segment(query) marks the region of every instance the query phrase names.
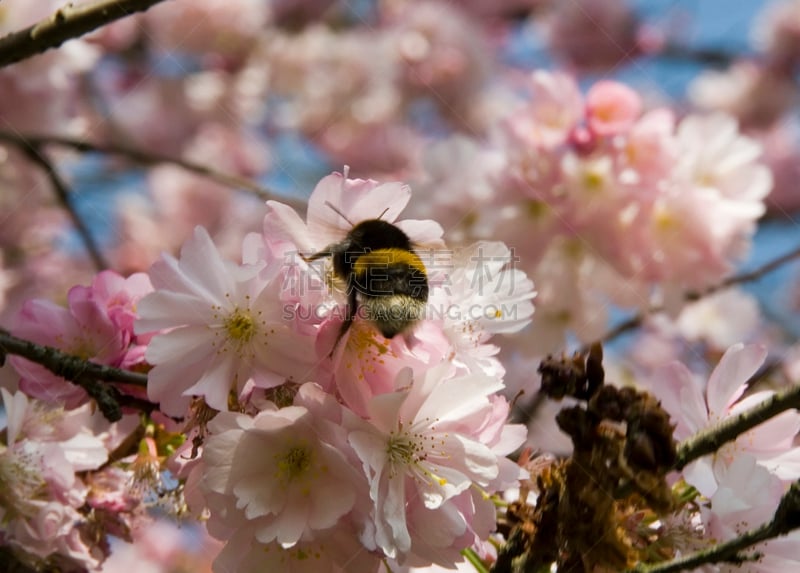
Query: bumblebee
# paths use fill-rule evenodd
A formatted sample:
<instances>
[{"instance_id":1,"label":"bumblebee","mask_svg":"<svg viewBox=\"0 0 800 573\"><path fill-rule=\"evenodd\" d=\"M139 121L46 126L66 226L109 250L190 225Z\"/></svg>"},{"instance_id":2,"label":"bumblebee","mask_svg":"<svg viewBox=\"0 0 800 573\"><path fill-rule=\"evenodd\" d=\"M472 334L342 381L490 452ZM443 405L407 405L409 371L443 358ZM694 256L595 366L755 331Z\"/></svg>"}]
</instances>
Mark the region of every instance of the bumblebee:
<instances>
[{"instance_id":1,"label":"bumblebee","mask_svg":"<svg viewBox=\"0 0 800 573\"><path fill-rule=\"evenodd\" d=\"M308 262L331 256L334 276L342 282L348 297L346 315L334 346L334 351L357 315L361 316L374 326L384 337L389 338L408 331L422 318L428 298L429 288L426 269L420 257L413 251L410 239L399 227L380 219L370 219L354 224L343 241L330 245L324 250L303 258Z\"/></svg>"}]
</instances>

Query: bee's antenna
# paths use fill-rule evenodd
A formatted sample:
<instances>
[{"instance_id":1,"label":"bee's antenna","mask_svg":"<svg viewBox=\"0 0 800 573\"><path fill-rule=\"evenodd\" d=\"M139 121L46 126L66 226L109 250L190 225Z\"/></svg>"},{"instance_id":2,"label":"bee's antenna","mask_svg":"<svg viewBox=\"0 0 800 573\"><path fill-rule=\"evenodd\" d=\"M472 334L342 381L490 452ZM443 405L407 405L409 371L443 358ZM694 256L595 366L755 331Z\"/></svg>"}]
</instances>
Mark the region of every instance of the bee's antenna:
<instances>
[{"instance_id":1,"label":"bee's antenna","mask_svg":"<svg viewBox=\"0 0 800 573\"><path fill-rule=\"evenodd\" d=\"M355 225L344 213L331 203L329 201L325 201L325 205L329 207L336 213L352 226L354 227Z\"/></svg>"},{"instance_id":2,"label":"bee's antenna","mask_svg":"<svg viewBox=\"0 0 800 573\"><path fill-rule=\"evenodd\" d=\"M377 218L380 220L382 220L383 216L388 212L389 208L390 207L386 207L379 217Z\"/></svg>"}]
</instances>

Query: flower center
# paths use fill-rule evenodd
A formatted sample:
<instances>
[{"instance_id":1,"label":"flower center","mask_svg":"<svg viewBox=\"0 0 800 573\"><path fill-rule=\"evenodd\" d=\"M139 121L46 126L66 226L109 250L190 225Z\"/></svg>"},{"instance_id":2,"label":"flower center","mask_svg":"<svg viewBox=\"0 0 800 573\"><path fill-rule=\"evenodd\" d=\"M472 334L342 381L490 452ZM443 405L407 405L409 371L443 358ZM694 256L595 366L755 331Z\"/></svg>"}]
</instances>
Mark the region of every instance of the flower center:
<instances>
[{"instance_id":1,"label":"flower center","mask_svg":"<svg viewBox=\"0 0 800 573\"><path fill-rule=\"evenodd\" d=\"M439 475L435 468L435 462L430 464L428 458L429 454L436 458L442 453L437 452L433 442L433 437L418 433L413 433L406 431L401 428L397 434L392 432L387 442L386 452L389 460L389 475L391 479L400 474L406 474L411 476L420 483L436 483L440 486L444 486L448 481Z\"/></svg>"},{"instance_id":2,"label":"flower center","mask_svg":"<svg viewBox=\"0 0 800 573\"><path fill-rule=\"evenodd\" d=\"M42 475L43 462L41 453L26 441L0 453L0 501L9 515L24 514L29 506L31 501L40 497L45 493L46 483Z\"/></svg>"},{"instance_id":3,"label":"flower center","mask_svg":"<svg viewBox=\"0 0 800 573\"><path fill-rule=\"evenodd\" d=\"M249 342L256 333L256 325L252 317L246 312L237 307L225 320L224 325L230 339L241 344Z\"/></svg>"},{"instance_id":4,"label":"flower center","mask_svg":"<svg viewBox=\"0 0 800 573\"><path fill-rule=\"evenodd\" d=\"M295 445L287 450L281 455L276 456L278 480L284 485L301 479L310 472L313 462L314 455L312 450L305 445Z\"/></svg>"},{"instance_id":5,"label":"flower center","mask_svg":"<svg viewBox=\"0 0 800 573\"><path fill-rule=\"evenodd\" d=\"M392 465L410 465L420 460L420 453L423 451L419 444L406 433L399 435L391 435L387 444L387 454Z\"/></svg>"}]
</instances>

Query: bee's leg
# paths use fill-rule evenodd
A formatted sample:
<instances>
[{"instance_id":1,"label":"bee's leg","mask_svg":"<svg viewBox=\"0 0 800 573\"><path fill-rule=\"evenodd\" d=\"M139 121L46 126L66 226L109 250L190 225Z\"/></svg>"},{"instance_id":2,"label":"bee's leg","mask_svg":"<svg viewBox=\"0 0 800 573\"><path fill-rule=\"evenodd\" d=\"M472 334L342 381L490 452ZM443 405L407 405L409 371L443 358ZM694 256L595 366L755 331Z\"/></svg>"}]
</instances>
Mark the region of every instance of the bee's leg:
<instances>
[{"instance_id":1,"label":"bee's leg","mask_svg":"<svg viewBox=\"0 0 800 573\"><path fill-rule=\"evenodd\" d=\"M351 326L356 314L357 302L357 296L355 288L351 286L349 289L348 297L348 301L345 318L340 327L335 343L329 355L331 358L338 347L340 342Z\"/></svg>"},{"instance_id":2,"label":"bee's leg","mask_svg":"<svg viewBox=\"0 0 800 573\"><path fill-rule=\"evenodd\" d=\"M333 254L329 249L325 249L327 250L320 251L307 256L301 253L300 252L300 257L307 263L309 263L324 257L329 257Z\"/></svg>"}]
</instances>

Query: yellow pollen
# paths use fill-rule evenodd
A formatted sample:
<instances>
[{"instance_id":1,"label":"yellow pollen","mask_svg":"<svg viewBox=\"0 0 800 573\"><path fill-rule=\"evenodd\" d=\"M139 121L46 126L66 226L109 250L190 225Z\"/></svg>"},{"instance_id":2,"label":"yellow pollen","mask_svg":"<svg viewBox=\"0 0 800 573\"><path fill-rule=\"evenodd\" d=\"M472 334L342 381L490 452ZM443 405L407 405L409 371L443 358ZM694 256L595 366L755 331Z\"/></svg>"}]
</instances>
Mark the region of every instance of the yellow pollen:
<instances>
[{"instance_id":1,"label":"yellow pollen","mask_svg":"<svg viewBox=\"0 0 800 573\"><path fill-rule=\"evenodd\" d=\"M502 311L498 309L498 310L495 311L494 316L496 318L501 318L503 315Z\"/></svg>"},{"instance_id":2,"label":"yellow pollen","mask_svg":"<svg viewBox=\"0 0 800 573\"><path fill-rule=\"evenodd\" d=\"M549 213L550 209L548 205L543 201L533 200L529 200L526 205L526 210L529 217L533 219L542 219Z\"/></svg>"},{"instance_id":3,"label":"yellow pollen","mask_svg":"<svg viewBox=\"0 0 800 573\"><path fill-rule=\"evenodd\" d=\"M406 436L394 436L389 439L387 446L387 452L392 462L398 462L404 464L409 464L417 460L419 448L417 444Z\"/></svg>"},{"instance_id":4,"label":"yellow pollen","mask_svg":"<svg viewBox=\"0 0 800 573\"><path fill-rule=\"evenodd\" d=\"M230 339L244 343L249 342L256 333L256 326L252 316L237 307L234 312L226 318L224 325Z\"/></svg>"},{"instance_id":5,"label":"yellow pollen","mask_svg":"<svg viewBox=\"0 0 800 573\"><path fill-rule=\"evenodd\" d=\"M67 350L71 354L80 358L87 360L98 354L89 339L82 337L76 338L69 340L65 340L61 334L56 337L56 345Z\"/></svg>"},{"instance_id":6,"label":"yellow pollen","mask_svg":"<svg viewBox=\"0 0 800 573\"><path fill-rule=\"evenodd\" d=\"M302 478L311 468L313 460L313 452L308 448L303 445L299 445L290 448L281 455L276 456L277 460L277 476L284 485L288 483Z\"/></svg>"},{"instance_id":7,"label":"yellow pollen","mask_svg":"<svg viewBox=\"0 0 800 573\"><path fill-rule=\"evenodd\" d=\"M653 216L655 225L658 230L663 232L666 231L670 231L675 229L679 226L677 220L668 209L661 207L655 210Z\"/></svg>"},{"instance_id":8,"label":"yellow pollen","mask_svg":"<svg viewBox=\"0 0 800 573\"><path fill-rule=\"evenodd\" d=\"M378 362L378 356L386 354L390 352L390 348L383 340L376 331L365 322L355 321L350 330L350 335L347 342L347 346L349 350L355 353L358 358L358 365L363 369L368 369L368 362ZM347 366L349 368L354 365L348 361ZM374 364L372 369L374 372Z\"/></svg>"},{"instance_id":9,"label":"yellow pollen","mask_svg":"<svg viewBox=\"0 0 800 573\"><path fill-rule=\"evenodd\" d=\"M605 180L603 175L595 171L588 170L584 173L583 178L583 183L588 189L593 191L602 189L604 185Z\"/></svg>"}]
</instances>

